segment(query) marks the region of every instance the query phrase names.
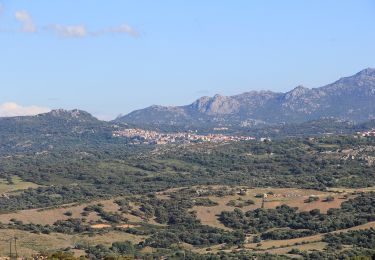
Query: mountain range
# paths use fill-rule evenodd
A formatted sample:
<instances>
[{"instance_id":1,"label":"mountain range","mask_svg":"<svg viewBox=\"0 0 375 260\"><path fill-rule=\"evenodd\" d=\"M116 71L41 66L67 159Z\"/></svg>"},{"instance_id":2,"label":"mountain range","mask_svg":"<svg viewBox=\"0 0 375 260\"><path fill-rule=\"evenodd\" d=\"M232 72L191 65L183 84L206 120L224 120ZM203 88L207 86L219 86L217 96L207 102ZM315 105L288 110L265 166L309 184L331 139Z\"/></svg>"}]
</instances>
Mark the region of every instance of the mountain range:
<instances>
[{"instance_id":1,"label":"mountain range","mask_svg":"<svg viewBox=\"0 0 375 260\"><path fill-rule=\"evenodd\" d=\"M116 120L109 122L99 120L87 112L80 110L67 110L60 109L33 116L28 116L8 117L0 118L0 158L5 156L29 153L31 154L42 155L47 153L72 151L77 152L80 157L81 155L79 151L86 150L95 151L99 146L103 150L119 149L122 150L130 148L134 150L134 147L128 147L129 141L127 138L117 138L113 136L113 131L126 128L142 127L138 125L122 123ZM375 127L375 120L367 121L364 123L356 123L352 121L343 120L332 118L321 119L297 123L275 124L270 125L266 124L253 127L234 127L223 129L215 129L208 127L206 122L202 122L200 126L194 129L202 134L206 134L222 132L226 134L235 135L247 135L259 138L266 136L275 139L279 139L287 137L295 137L318 136L329 134L350 134L371 129ZM184 124L183 127L160 127L157 125L148 124L148 129L170 132L179 131L186 131L188 124L185 125L185 121L179 120L180 124ZM218 117L217 112L213 112L213 105L207 105L212 111L205 111L208 117ZM229 121L230 117L221 116L227 121L217 121L221 124L234 121ZM201 99L190 106L200 106ZM231 108L219 106L219 110L223 111ZM363 120L367 119L364 115ZM145 149L141 147L138 149Z\"/></svg>"},{"instance_id":2,"label":"mountain range","mask_svg":"<svg viewBox=\"0 0 375 260\"><path fill-rule=\"evenodd\" d=\"M132 112L124 116L118 117L115 121L141 126L183 126L196 127L204 125L211 126L237 126L245 127L249 126L286 123L298 123L325 118L332 118L356 122L364 122L375 118L375 69L367 68L352 76L342 78L333 83L317 88L307 88L303 86L299 86L288 92L284 93L268 91L252 91L233 96L216 95L212 97L202 97L191 104L184 106L159 106L155 105Z\"/></svg>"},{"instance_id":3,"label":"mountain range","mask_svg":"<svg viewBox=\"0 0 375 260\"><path fill-rule=\"evenodd\" d=\"M136 127L167 132L194 130L204 134L216 132L238 135L249 135L258 137L267 136L274 138L279 138L293 136L301 136L322 135L328 133L346 134L369 129L375 127L375 73L375 69L368 68L350 77L342 78L335 82L323 87L310 89L300 86L286 93L279 93L268 91L254 91L228 97L219 95L212 97L203 97L188 106L171 107L153 106L133 112L110 122L100 121L87 112L75 109L70 111L60 109L34 116L10 117L0 118L0 156L24 151L35 152L63 149L67 147L83 147L112 146L112 144L127 143L127 140L113 138L112 133L116 129Z\"/></svg>"}]
</instances>

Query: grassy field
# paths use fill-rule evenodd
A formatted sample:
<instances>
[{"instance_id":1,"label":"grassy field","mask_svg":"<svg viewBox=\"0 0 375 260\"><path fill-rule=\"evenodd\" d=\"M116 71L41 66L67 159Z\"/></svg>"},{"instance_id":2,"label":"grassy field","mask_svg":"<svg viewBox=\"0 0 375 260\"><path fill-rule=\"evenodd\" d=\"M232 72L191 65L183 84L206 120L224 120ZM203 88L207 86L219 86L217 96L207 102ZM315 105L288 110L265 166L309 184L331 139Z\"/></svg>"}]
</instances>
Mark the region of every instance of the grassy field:
<instances>
[{"instance_id":1,"label":"grassy field","mask_svg":"<svg viewBox=\"0 0 375 260\"><path fill-rule=\"evenodd\" d=\"M119 209L118 205L114 202L115 199L96 201L90 203L86 203L78 205L66 205L61 207L49 209L39 209L23 210L18 212L5 214L0 214L0 223L9 223L11 219L15 219L21 221L26 224L31 223L36 224L47 225L51 225L59 220L65 220L69 218L83 218L81 214L86 206L97 204L99 203L103 205L103 210L110 212L117 212ZM93 223L97 222L102 220L95 212L91 212L88 216L84 217L88 223ZM142 222L143 220L136 216L129 214L123 214L124 217L128 218L130 222ZM71 212L73 216L67 216L63 213Z\"/></svg>"},{"instance_id":2,"label":"grassy field","mask_svg":"<svg viewBox=\"0 0 375 260\"><path fill-rule=\"evenodd\" d=\"M299 258L299 256L289 255L288 252L293 249L298 249L302 251L308 251L323 250L327 244L321 241L325 234L319 234L315 235L301 238L290 239L284 240L272 240L262 241L260 244L256 243L245 243L245 249L253 251L255 253L262 253L269 252L267 253L286 255ZM330 233L334 233L347 232L353 230L362 230L371 228L375 228L375 222L370 222L356 227L335 231ZM198 253L206 253L208 248L212 252L218 252L223 250L222 246L221 244L216 246L192 249ZM223 251L239 250L233 246L232 248L226 249Z\"/></svg>"},{"instance_id":3,"label":"grassy field","mask_svg":"<svg viewBox=\"0 0 375 260\"><path fill-rule=\"evenodd\" d=\"M289 247L294 246L298 246L295 244L317 242L321 241L324 235L322 234L318 234L316 235L300 238L291 239L283 240L271 240L263 241L259 247L256 243L250 243L246 244L246 248L257 249L263 249L261 250L269 249L273 249L273 247L279 248L280 247ZM353 230L362 230L366 229L373 228L375 227L375 222L371 222L358 226L346 229L335 231L330 233L334 233L347 232ZM302 245L297 245L300 246Z\"/></svg>"},{"instance_id":4,"label":"grassy field","mask_svg":"<svg viewBox=\"0 0 375 260\"><path fill-rule=\"evenodd\" d=\"M318 250L318 251L322 251L326 247L327 243L323 242L312 242L310 243L304 244L278 248L274 249L270 249L263 251L258 252L260 253L264 253L266 252L271 254L286 255L295 258L302 258L302 256L298 255L293 255L288 253L293 249L297 249L301 251L305 251L310 252Z\"/></svg>"},{"instance_id":5,"label":"grassy field","mask_svg":"<svg viewBox=\"0 0 375 260\"><path fill-rule=\"evenodd\" d=\"M291 207L298 207L300 211L309 211L313 209L319 209L323 214L330 208L339 208L343 202L348 199L343 199L342 194L331 192L326 192L304 189L296 189L266 188L262 189L256 188L258 189L248 189L245 195L242 196L238 195L233 195L221 197L211 196L206 197L219 204L218 205L209 207L203 206L196 206L192 209L197 212L197 216L203 224L226 229L228 229L218 221L218 215L223 211L233 211L236 207L228 206L227 203L232 200L238 200L240 197L243 201L251 199L256 203L249 206L245 206L240 209L243 211L247 211L262 207L262 199L254 197L258 194L266 194L271 192L274 194L269 196L265 199L264 208L273 208L285 204ZM309 196L314 196L319 197L319 201L309 203L305 203L305 200L309 198ZM328 202L324 202L324 199L328 196L333 196L335 201Z\"/></svg>"},{"instance_id":6,"label":"grassy field","mask_svg":"<svg viewBox=\"0 0 375 260\"><path fill-rule=\"evenodd\" d=\"M28 257L39 252L52 252L69 247L73 247L77 244L84 244L88 245L103 244L109 246L115 241L124 241L128 240L137 243L145 239L145 237L133 235L122 232L111 231L102 235L89 236L81 235L69 235L54 233L48 235L42 234L36 234L19 230L2 229L0 232L1 239L0 240L0 255L5 255L9 254L9 241L17 237L17 247L19 255L26 257Z\"/></svg>"},{"instance_id":7,"label":"grassy field","mask_svg":"<svg viewBox=\"0 0 375 260\"><path fill-rule=\"evenodd\" d=\"M113 242L129 240L136 244L144 240L145 236L134 235L118 231L113 231L112 227L127 228L131 227L136 228L146 220L134 215L120 213L129 219L130 223L114 224L106 223L95 211L84 217L81 215L85 207L90 205L101 204L106 212L121 212L114 199L95 201L90 203L66 205L58 208L25 210L7 214L0 214L0 222L8 224L12 218L27 223L46 225L51 225L58 220L65 220L69 218L85 218L92 228L99 230L104 233L90 236L86 235L70 235L55 233L47 234L34 234L26 231L5 229L0 229L0 255L6 255L9 251L9 241L16 236L18 240L19 255L29 256L38 252L51 251L74 246L78 243L88 245L102 244L109 245ZM223 211L233 211L235 207L226 205L232 200L242 202L248 200L253 200L255 204L241 207L242 212L262 207L262 199L256 196L267 194L264 205L265 208L274 208L283 204L293 207L298 207L300 211L308 211L314 209L319 209L324 213L330 208L339 208L342 202L357 195L349 195L345 200L341 190L333 190L325 192L315 190L284 188L257 188L248 190L243 194L228 195L223 197L213 196L200 197L209 199L219 204L214 206L195 206L191 210L196 211L197 218L204 224L229 230L218 221L218 215ZM322 242L323 234L313 236L284 240L269 240L263 241L259 244L249 242L245 244L245 248L252 251L262 253L266 252L278 254L287 254L293 247L304 251L321 250L327 245ZM375 221L366 224L337 232L345 232L352 230L375 228ZM168 193L179 191L175 189L157 193L157 198L169 199ZM194 248L186 243L186 249L191 249L199 253L206 253L207 248ZM217 245L209 248L212 252L223 250L222 245ZM308 203L304 201L311 196L319 197L318 201ZM333 196L334 200L330 202L323 201L328 196ZM212 186L206 188L221 190L222 186ZM150 219L149 224L164 226ZM139 205L131 204L134 209L139 210ZM355 193L357 190L348 190L344 193ZM76 255L84 254L82 251L75 250ZM231 189L239 190L243 187L231 187ZM21 186L20 181L13 184ZM69 211L71 216L65 215ZM369 188L368 192L374 190ZM248 241L252 241L251 236ZM155 250L150 248L145 250ZM3 183L1 185L8 185Z\"/></svg>"},{"instance_id":8,"label":"grassy field","mask_svg":"<svg viewBox=\"0 0 375 260\"><path fill-rule=\"evenodd\" d=\"M30 188L36 188L39 186L36 184L31 182L27 182L23 181L17 176L13 176L11 179L11 183L8 182L8 180L1 178L0 179L0 195L3 194L13 192L20 190L24 190Z\"/></svg>"},{"instance_id":9,"label":"grassy field","mask_svg":"<svg viewBox=\"0 0 375 260\"><path fill-rule=\"evenodd\" d=\"M356 189L350 188L328 188L328 190L333 192L348 193L365 192L373 192L375 191L375 187L367 187L365 188Z\"/></svg>"}]
</instances>

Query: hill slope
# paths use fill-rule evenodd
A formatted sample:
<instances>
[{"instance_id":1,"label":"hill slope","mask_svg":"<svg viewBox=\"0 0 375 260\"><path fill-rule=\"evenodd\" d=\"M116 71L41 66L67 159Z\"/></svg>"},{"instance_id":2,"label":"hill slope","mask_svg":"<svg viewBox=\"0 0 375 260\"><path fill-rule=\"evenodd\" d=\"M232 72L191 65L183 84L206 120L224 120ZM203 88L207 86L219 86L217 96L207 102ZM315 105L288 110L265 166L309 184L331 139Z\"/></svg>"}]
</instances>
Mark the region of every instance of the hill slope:
<instances>
[{"instance_id":1,"label":"hill slope","mask_svg":"<svg viewBox=\"0 0 375 260\"><path fill-rule=\"evenodd\" d=\"M14 117L0 118L0 155L10 154L20 152L37 152L67 147L73 147L81 145L93 145L101 140L105 140L111 136L112 128L112 124L107 122L101 121L97 119L87 112L79 110L73 110L69 111L60 109L46 113L33 116Z\"/></svg>"}]
</instances>

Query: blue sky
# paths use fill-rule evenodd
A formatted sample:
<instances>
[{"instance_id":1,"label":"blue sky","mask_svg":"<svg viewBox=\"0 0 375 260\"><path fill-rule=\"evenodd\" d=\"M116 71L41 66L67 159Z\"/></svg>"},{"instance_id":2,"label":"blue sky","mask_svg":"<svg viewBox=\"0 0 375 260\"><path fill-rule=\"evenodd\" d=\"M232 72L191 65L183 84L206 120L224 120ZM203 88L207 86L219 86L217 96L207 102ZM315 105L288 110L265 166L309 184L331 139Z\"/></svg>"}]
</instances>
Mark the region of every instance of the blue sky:
<instances>
[{"instance_id":1,"label":"blue sky","mask_svg":"<svg viewBox=\"0 0 375 260\"><path fill-rule=\"evenodd\" d=\"M316 0L312 1L286 0L282 1L254 0L208 0L202 1L162 0L158 1L94 0L0 0L0 74L1 78L0 115L24 114L56 108L78 108L86 110L103 119L112 119L121 113L125 113L154 104L169 105L179 105L188 104L200 96L217 94L231 95L252 90L262 90L287 91L300 84L310 87L318 87L334 81L340 77L353 74L367 67L375 67L375 0Z\"/></svg>"}]
</instances>

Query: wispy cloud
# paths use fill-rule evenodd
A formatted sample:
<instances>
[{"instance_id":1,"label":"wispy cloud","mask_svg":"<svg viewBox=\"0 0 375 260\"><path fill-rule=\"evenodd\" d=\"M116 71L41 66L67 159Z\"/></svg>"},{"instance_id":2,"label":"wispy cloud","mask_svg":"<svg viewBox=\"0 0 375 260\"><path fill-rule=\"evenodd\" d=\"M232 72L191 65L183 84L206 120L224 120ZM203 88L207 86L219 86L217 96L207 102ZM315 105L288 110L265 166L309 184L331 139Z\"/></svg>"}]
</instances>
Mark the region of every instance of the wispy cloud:
<instances>
[{"instance_id":1,"label":"wispy cloud","mask_svg":"<svg viewBox=\"0 0 375 260\"><path fill-rule=\"evenodd\" d=\"M64 25L58 25L60 24L56 25L53 25L49 26L45 29L50 30L51 30L57 33L59 36L64 37L71 37L82 38L87 36L88 34L86 27L83 25L72 25L68 26Z\"/></svg>"},{"instance_id":2,"label":"wispy cloud","mask_svg":"<svg viewBox=\"0 0 375 260\"><path fill-rule=\"evenodd\" d=\"M49 108L36 106L23 106L16 104L18 103L10 102L5 102L7 103L0 104L0 117L24 116L33 115L37 115L37 114L49 112L50 110Z\"/></svg>"},{"instance_id":3,"label":"wispy cloud","mask_svg":"<svg viewBox=\"0 0 375 260\"><path fill-rule=\"evenodd\" d=\"M4 11L4 7L0 2L0 14L1 16Z\"/></svg>"},{"instance_id":4,"label":"wispy cloud","mask_svg":"<svg viewBox=\"0 0 375 260\"><path fill-rule=\"evenodd\" d=\"M139 32L128 24L122 24L118 26L106 27L97 29L89 30L84 24L68 25L59 23L53 24L39 28L44 28L39 31L37 26L34 22L32 15L28 11L24 10L20 10L15 13L15 18L20 22L22 27L22 31L28 33L34 33L38 31L47 32L52 32L60 37L67 38L76 38L95 37L102 36L110 34L125 34L132 37L136 38L140 36ZM0 14L1 14L3 7L0 2Z\"/></svg>"},{"instance_id":5,"label":"wispy cloud","mask_svg":"<svg viewBox=\"0 0 375 260\"><path fill-rule=\"evenodd\" d=\"M95 36L97 35L101 35L109 33L115 33L120 34L124 33L129 35L133 37L139 37L140 35L141 34L129 25L127 24L123 24L117 27L111 27L99 30L99 31L94 32L90 33Z\"/></svg>"},{"instance_id":6,"label":"wispy cloud","mask_svg":"<svg viewBox=\"0 0 375 260\"><path fill-rule=\"evenodd\" d=\"M86 26L84 25L68 25L54 24L56 25L51 25L45 28L48 30L53 31L58 35L62 37L85 38L83 37L94 36L101 36L107 34L127 34L130 36L135 37L139 37L140 34L134 29L130 26L126 24L121 25L116 27L110 27L93 31L88 30Z\"/></svg>"},{"instance_id":7,"label":"wispy cloud","mask_svg":"<svg viewBox=\"0 0 375 260\"><path fill-rule=\"evenodd\" d=\"M22 24L22 31L30 33L33 33L37 31L37 29L36 25L35 25L31 15L25 10L20 10L22 11L17 11L15 14L16 19Z\"/></svg>"}]
</instances>

